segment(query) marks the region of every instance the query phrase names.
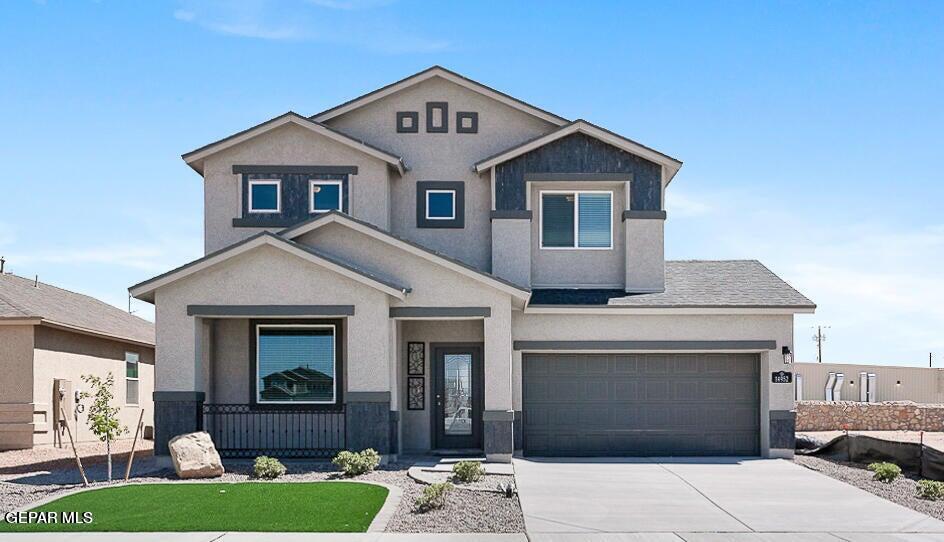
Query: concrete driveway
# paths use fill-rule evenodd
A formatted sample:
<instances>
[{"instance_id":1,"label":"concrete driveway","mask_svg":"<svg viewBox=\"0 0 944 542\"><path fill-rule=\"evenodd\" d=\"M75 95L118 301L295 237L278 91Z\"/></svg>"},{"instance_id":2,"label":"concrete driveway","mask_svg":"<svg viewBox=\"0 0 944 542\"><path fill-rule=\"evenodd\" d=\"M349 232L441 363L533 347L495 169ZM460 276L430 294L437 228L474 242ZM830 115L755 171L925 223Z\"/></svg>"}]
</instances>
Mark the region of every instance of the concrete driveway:
<instances>
[{"instance_id":1,"label":"concrete driveway","mask_svg":"<svg viewBox=\"0 0 944 542\"><path fill-rule=\"evenodd\" d=\"M944 541L944 523L784 460L721 458L571 459L527 459L514 459L515 474L527 531L532 542L591 540L625 541L632 540L711 542L723 540L759 541L790 540L869 542L885 540Z\"/></svg>"}]
</instances>

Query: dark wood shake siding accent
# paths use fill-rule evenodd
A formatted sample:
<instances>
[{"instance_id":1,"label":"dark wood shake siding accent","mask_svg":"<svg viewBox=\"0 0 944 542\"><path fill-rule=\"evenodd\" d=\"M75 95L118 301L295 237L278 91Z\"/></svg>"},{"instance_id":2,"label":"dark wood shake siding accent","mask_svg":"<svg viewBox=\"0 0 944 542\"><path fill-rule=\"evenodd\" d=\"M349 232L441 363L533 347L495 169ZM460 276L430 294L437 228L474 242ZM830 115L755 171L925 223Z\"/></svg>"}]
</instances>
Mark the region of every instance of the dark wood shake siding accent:
<instances>
[{"instance_id":1,"label":"dark wood shake siding accent","mask_svg":"<svg viewBox=\"0 0 944 542\"><path fill-rule=\"evenodd\" d=\"M309 198L309 180L342 180L342 211L348 214L349 186L349 174L273 173L242 173L241 178L241 217L234 218L233 225L237 227L287 227L311 218ZM249 180L271 180L276 179L281 181L280 189L281 193L281 213L249 213Z\"/></svg>"},{"instance_id":2,"label":"dark wood shake siding accent","mask_svg":"<svg viewBox=\"0 0 944 542\"><path fill-rule=\"evenodd\" d=\"M631 190L631 210L661 210L661 166L581 133L574 133L496 166L496 209L502 211L526 209L526 189L525 174L546 173L564 174L569 173L623 173L632 175Z\"/></svg>"}]
</instances>

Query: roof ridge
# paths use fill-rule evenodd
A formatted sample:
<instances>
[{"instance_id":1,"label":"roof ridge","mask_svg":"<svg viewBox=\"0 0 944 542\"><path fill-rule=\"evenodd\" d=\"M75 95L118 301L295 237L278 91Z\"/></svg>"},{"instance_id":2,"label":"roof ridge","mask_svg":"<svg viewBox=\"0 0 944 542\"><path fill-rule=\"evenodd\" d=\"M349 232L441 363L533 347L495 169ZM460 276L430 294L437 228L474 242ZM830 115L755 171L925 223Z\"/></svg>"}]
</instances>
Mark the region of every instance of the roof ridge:
<instances>
[{"instance_id":1,"label":"roof ridge","mask_svg":"<svg viewBox=\"0 0 944 542\"><path fill-rule=\"evenodd\" d=\"M417 248L427 253L464 268L485 277L514 288L523 292L530 292L531 289L475 267L470 264L429 247L421 243L400 236L371 223L338 210L333 210L316 215L292 226L280 230L274 234L285 238L285 234L304 226L318 222L330 216L335 216L346 219L387 236L395 240Z\"/></svg>"}]
</instances>

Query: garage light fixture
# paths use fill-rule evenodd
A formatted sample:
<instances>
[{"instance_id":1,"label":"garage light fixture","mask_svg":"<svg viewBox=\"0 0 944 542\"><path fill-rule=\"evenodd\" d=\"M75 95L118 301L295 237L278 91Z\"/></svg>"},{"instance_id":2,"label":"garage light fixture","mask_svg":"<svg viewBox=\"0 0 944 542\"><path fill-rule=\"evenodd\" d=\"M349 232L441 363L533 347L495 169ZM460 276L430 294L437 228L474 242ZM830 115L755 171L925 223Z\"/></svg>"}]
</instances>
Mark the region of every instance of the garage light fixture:
<instances>
[{"instance_id":1,"label":"garage light fixture","mask_svg":"<svg viewBox=\"0 0 944 542\"><path fill-rule=\"evenodd\" d=\"M782 352L784 364L791 364L793 361L793 356L791 350L789 346L782 346Z\"/></svg>"}]
</instances>

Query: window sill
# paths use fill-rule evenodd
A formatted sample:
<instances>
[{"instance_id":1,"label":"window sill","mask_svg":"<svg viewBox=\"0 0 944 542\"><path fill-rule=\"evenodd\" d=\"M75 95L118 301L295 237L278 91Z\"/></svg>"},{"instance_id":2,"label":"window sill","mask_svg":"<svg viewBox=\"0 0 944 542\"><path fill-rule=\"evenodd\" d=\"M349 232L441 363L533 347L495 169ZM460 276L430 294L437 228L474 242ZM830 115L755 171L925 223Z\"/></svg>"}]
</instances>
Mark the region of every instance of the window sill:
<instances>
[{"instance_id":1,"label":"window sill","mask_svg":"<svg viewBox=\"0 0 944 542\"><path fill-rule=\"evenodd\" d=\"M611 251L615 248L611 246L609 247L547 247L541 246L539 250L556 251Z\"/></svg>"},{"instance_id":2,"label":"window sill","mask_svg":"<svg viewBox=\"0 0 944 542\"><path fill-rule=\"evenodd\" d=\"M287 227L295 225L306 219L289 219L278 217L273 217L265 218L261 217L251 217L233 218L232 223L233 227L254 227L259 228L282 227Z\"/></svg>"}]
</instances>

